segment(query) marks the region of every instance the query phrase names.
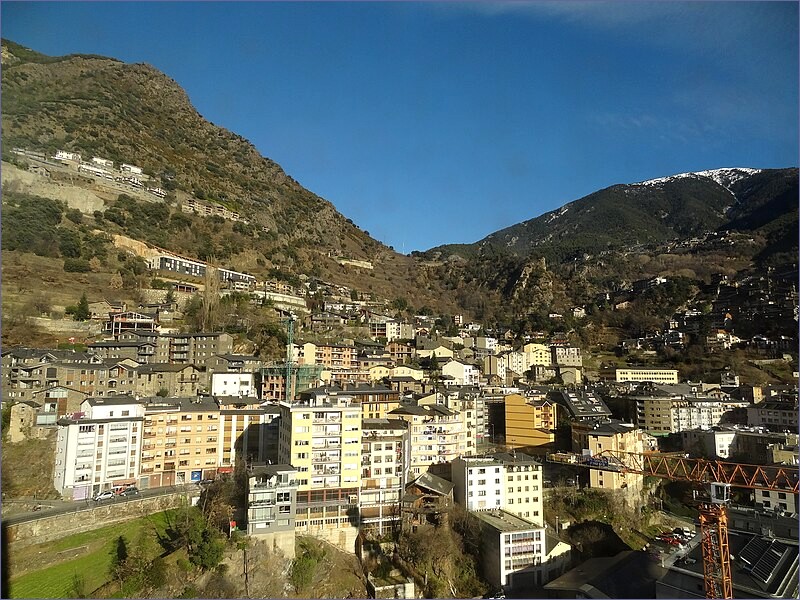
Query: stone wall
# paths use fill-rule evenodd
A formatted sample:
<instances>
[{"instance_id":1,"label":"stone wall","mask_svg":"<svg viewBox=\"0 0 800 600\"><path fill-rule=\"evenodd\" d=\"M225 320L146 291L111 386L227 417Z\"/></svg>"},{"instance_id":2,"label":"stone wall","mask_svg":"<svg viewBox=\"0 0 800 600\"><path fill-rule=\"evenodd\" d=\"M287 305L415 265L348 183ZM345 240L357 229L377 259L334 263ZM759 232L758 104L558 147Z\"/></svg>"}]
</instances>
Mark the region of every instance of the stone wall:
<instances>
[{"instance_id":1,"label":"stone wall","mask_svg":"<svg viewBox=\"0 0 800 600\"><path fill-rule=\"evenodd\" d=\"M32 544L52 541L77 533L90 530L179 507L184 503L186 494L182 493L142 498L120 503L94 503L84 510L40 518L32 521L8 525L4 532L7 544L14 544L16 548L23 547Z\"/></svg>"}]
</instances>

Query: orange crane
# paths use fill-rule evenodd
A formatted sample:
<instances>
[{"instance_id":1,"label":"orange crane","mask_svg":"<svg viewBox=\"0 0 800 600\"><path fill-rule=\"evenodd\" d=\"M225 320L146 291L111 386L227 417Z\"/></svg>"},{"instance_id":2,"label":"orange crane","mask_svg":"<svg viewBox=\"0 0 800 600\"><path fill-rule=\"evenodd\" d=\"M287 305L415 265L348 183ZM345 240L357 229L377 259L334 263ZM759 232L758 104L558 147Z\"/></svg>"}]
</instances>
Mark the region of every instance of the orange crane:
<instances>
[{"instance_id":1,"label":"orange crane","mask_svg":"<svg viewBox=\"0 0 800 600\"><path fill-rule=\"evenodd\" d=\"M547 455L547 461L617 472L627 472L707 485L705 497L700 501L699 506L705 591L706 598L733 599L728 539L727 505L730 501L730 487L787 491L797 495L799 486L798 469L794 468L722 462L671 454L647 453L638 453L610 450L606 450L591 456L573 453L553 453Z\"/></svg>"}]
</instances>

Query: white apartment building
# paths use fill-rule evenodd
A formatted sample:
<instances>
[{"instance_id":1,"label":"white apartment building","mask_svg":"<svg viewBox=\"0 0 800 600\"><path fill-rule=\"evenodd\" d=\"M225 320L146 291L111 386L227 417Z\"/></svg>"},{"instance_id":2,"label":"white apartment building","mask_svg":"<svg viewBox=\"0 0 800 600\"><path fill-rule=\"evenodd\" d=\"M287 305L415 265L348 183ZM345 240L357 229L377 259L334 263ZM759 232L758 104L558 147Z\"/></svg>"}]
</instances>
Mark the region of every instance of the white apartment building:
<instances>
[{"instance_id":1,"label":"white apartment building","mask_svg":"<svg viewBox=\"0 0 800 600\"><path fill-rule=\"evenodd\" d=\"M131 397L118 396L105 398L88 398L82 404L78 418L59 420L58 425L54 471L54 486L64 499L80 500L88 498L101 491L118 486L137 483L142 445L142 423L144 416L144 407Z\"/></svg>"},{"instance_id":2,"label":"white apartment building","mask_svg":"<svg viewBox=\"0 0 800 600\"><path fill-rule=\"evenodd\" d=\"M387 343L397 339L409 339L413 338L413 327L409 324L393 319L374 319L369 321L368 325L370 330L370 336L372 339L385 338Z\"/></svg>"},{"instance_id":3,"label":"white apartment building","mask_svg":"<svg viewBox=\"0 0 800 600\"><path fill-rule=\"evenodd\" d=\"M373 530L381 535L400 519L400 504L405 488L410 461L410 439L407 422L399 419L362 419L362 471L360 497L360 515L362 528Z\"/></svg>"},{"instance_id":4,"label":"white apartment building","mask_svg":"<svg viewBox=\"0 0 800 600\"><path fill-rule=\"evenodd\" d=\"M551 346L551 357L552 363L561 366L582 367L582 357L581 348L576 347Z\"/></svg>"},{"instance_id":5,"label":"white apartment building","mask_svg":"<svg viewBox=\"0 0 800 600\"><path fill-rule=\"evenodd\" d=\"M296 531L320 537L344 549L351 549L358 532L358 501L361 484L362 410L361 404L345 393L328 394L325 389L311 389L300 393L298 401L290 403L285 401L279 404L281 416L278 446L279 462L293 465L297 470L298 487L295 526Z\"/></svg>"},{"instance_id":6,"label":"white apartment building","mask_svg":"<svg viewBox=\"0 0 800 600\"><path fill-rule=\"evenodd\" d=\"M495 337L480 336L476 336L475 339L475 347L481 349L487 350L491 355L497 352L498 341Z\"/></svg>"},{"instance_id":7,"label":"white apartment building","mask_svg":"<svg viewBox=\"0 0 800 600\"><path fill-rule=\"evenodd\" d=\"M211 396L253 397L257 395L255 388L254 377L253 373L217 372L211 374Z\"/></svg>"},{"instance_id":8,"label":"white apartment building","mask_svg":"<svg viewBox=\"0 0 800 600\"><path fill-rule=\"evenodd\" d=\"M528 358L526 352L513 351L503 355L505 359L505 365L506 369L513 371L518 374L523 375L529 368Z\"/></svg>"},{"instance_id":9,"label":"white apartment building","mask_svg":"<svg viewBox=\"0 0 800 600\"><path fill-rule=\"evenodd\" d=\"M699 455L714 459L729 459L732 453L732 449L735 449L734 442L737 432L732 429L691 429L681 431L681 436L684 450L694 455Z\"/></svg>"},{"instance_id":10,"label":"white apartment building","mask_svg":"<svg viewBox=\"0 0 800 600\"><path fill-rule=\"evenodd\" d=\"M453 377L455 385L462 386L475 386L479 384L481 372L475 365L466 364L455 360L451 360L443 366L441 368L442 375Z\"/></svg>"},{"instance_id":11,"label":"white apartment building","mask_svg":"<svg viewBox=\"0 0 800 600\"><path fill-rule=\"evenodd\" d=\"M631 368L629 369L616 369L616 380L618 383L627 382L650 382L662 384L678 384L678 370L674 369L651 369Z\"/></svg>"},{"instance_id":12,"label":"white apartment building","mask_svg":"<svg viewBox=\"0 0 800 600\"><path fill-rule=\"evenodd\" d=\"M546 534L546 530L529 521L503 510L492 510L474 513L481 522L482 546L482 565L485 578L496 588L503 586L509 588L520 587L529 582L536 586L544 585L565 570L569 562L570 546ZM516 578L521 578L522 585L517 586Z\"/></svg>"},{"instance_id":13,"label":"white apartment building","mask_svg":"<svg viewBox=\"0 0 800 600\"><path fill-rule=\"evenodd\" d=\"M454 486L454 500L471 511L502 509L530 521L540 527L544 525L542 465L533 458L522 453L497 453L492 455L472 456L461 457L452 461L452 479Z\"/></svg>"}]
</instances>

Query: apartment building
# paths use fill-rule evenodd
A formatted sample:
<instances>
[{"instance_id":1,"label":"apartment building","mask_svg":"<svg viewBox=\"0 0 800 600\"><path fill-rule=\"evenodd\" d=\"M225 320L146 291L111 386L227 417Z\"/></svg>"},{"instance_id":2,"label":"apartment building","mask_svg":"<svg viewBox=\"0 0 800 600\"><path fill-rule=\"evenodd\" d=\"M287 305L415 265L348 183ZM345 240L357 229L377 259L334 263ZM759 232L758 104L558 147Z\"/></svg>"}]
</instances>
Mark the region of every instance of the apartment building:
<instances>
[{"instance_id":1,"label":"apartment building","mask_svg":"<svg viewBox=\"0 0 800 600\"><path fill-rule=\"evenodd\" d=\"M459 457L451 462L454 500L471 511L502 509L532 522L540 527L544 525L542 465L532 457L520 452L512 453L499 453Z\"/></svg>"},{"instance_id":2,"label":"apartment building","mask_svg":"<svg viewBox=\"0 0 800 600\"><path fill-rule=\"evenodd\" d=\"M144 424L141 463L141 487L145 488L181 484L215 477L220 463L220 410L213 398L206 396L196 396L187 398L162 398L154 397L142 399L144 407Z\"/></svg>"},{"instance_id":3,"label":"apartment building","mask_svg":"<svg viewBox=\"0 0 800 600\"><path fill-rule=\"evenodd\" d=\"M280 401L279 462L296 466L298 473L298 486L295 531L320 537L342 548L351 549L357 535L359 522L358 508L361 479L362 410L360 404L345 394L328 395L324 390L307 390L300 393L297 402Z\"/></svg>"},{"instance_id":4,"label":"apartment building","mask_svg":"<svg viewBox=\"0 0 800 600\"><path fill-rule=\"evenodd\" d=\"M213 396L218 396L251 397L256 395L257 391L255 388L254 373L226 372L211 372L210 391Z\"/></svg>"},{"instance_id":5,"label":"apartment building","mask_svg":"<svg viewBox=\"0 0 800 600\"><path fill-rule=\"evenodd\" d=\"M53 481L55 489L66 499L79 500L89 498L99 492L117 486L136 483L139 471L142 443L142 426L144 411L143 406L130 397L114 397L110 398L88 398L81 403L81 409L76 418L59 420L56 445Z\"/></svg>"},{"instance_id":6,"label":"apartment building","mask_svg":"<svg viewBox=\"0 0 800 600\"><path fill-rule=\"evenodd\" d=\"M144 364L153 362L156 351L156 344L153 342L134 340L106 340L104 341L92 343L87 345L88 350L100 357L107 360L112 359L120 360L125 359L132 360L140 364Z\"/></svg>"},{"instance_id":7,"label":"apartment building","mask_svg":"<svg viewBox=\"0 0 800 600\"><path fill-rule=\"evenodd\" d=\"M553 346L551 348L551 358L552 364L564 367L582 367L582 356L581 349L577 347Z\"/></svg>"},{"instance_id":8,"label":"apartment building","mask_svg":"<svg viewBox=\"0 0 800 600\"><path fill-rule=\"evenodd\" d=\"M411 342L401 342L394 340L386 344L386 349L393 363L397 365L401 365L410 362L416 354L416 350Z\"/></svg>"},{"instance_id":9,"label":"apartment building","mask_svg":"<svg viewBox=\"0 0 800 600\"><path fill-rule=\"evenodd\" d=\"M220 410L219 427L219 463L222 468L229 468L235 465L237 458L241 456L247 463L272 461L274 463L279 461L278 446L280 410L276 403L264 403L254 397L240 396L214 396Z\"/></svg>"},{"instance_id":10,"label":"apartment building","mask_svg":"<svg viewBox=\"0 0 800 600\"><path fill-rule=\"evenodd\" d=\"M504 398L505 426L506 445L513 448L522 448L542 446L553 444L555 440L555 431L557 423L558 405L549 399L527 398L518 394L511 394Z\"/></svg>"},{"instance_id":11,"label":"apartment building","mask_svg":"<svg viewBox=\"0 0 800 600\"><path fill-rule=\"evenodd\" d=\"M370 331L370 337L375 340L382 338L389 342L399 339L411 339L414 335L413 328L410 324L392 319L371 319L368 323Z\"/></svg>"},{"instance_id":12,"label":"apartment building","mask_svg":"<svg viewBox=\"0 0 800 600\"><path fill-rule=\"evenodd\" d=\"M502 587L514 589L523 587L520 583L529 581L535 586L542 586L566 568L569 558L570 546L547 535L545 529L537 526L533 523L509 512L496 509L474 513L481 523L481 550L483 573L487 581L496 589Z\"/></svg>"},{"instance_id":13,"label":"apartment building","mask_svg":"<svg viewBox=\"0 0 800 600\"><path fill-rule=\"evenodd\" d=\"M362 448L360 502L361 527L381 535L392 528L401 518L400 505L407 481L407 476L410 465L410 437L407 423L403 420L380 418L374 419L364 418L362 422Z\"/></svg>"},{"instance_id":14,"label":"apartment building","mask_svg":"<svg viewBox=\"0 0 800 600\"><path fill-rule=\"evenodd\" d=\"M582 452L586 449L593 457L605 451L627 452L639 454L644 453L644 442L643 431L631 424L611 419L593 420L572 421L571 426L573 452ZM590 487L599 489L614 490L626 490L630 496L637 498L642 489L644 476L636 473L627 473L590 468L589 473Z\"/></svg>"},{"instance_id":15,"label":"apartment building","mask_svg":"<svg viewBox=\"0 0 800 600\"><path fill-rule=\"evenodd\" d=\"M68 385L80 391L87 391L79 389L76 374L92 372L96 369L104 370L106 366L101 358L92 354L53 350L44 350L24 348L15 348L2 352L2 384L5 397L11 399L31 399L34 392L58 385ZM94 388L92 384L91 391L93 396ZM72 376L67 379L66 374ZM66 383L69 378L70 384Z\"/></svg>"},{"instance_id":16,"label":"apartment building","mask_svg":"<svg viewBox=\"0 0 800 600\"><path fill-rule=\"evenodd\" d=\"M201 386L201 374L193 364L163 364L159 363L142 365L135 369L136 379L136 393L141 396L186 397L193 396L197 394Z\"/></svg>"},{"instance_id":17,"label":"apartment building","mask_svg":"<svg viewBox=\"0 0 800 600\"><path fill-rule=\"evenodd\" d=\"M460 362L461 361L451 360L441 367L442 376L452 377L452 384L459 386L473 386L478 385L480 379L481 373L477 366Z\"/></svg>"},{"instance_id":18,"label":"apartment building","mask_svg":"<svg viewBox=\"0 0 800 600\"><path fill-rule=\"evenodd\" d=\"M798 432L798 403L796 395L794 398L786 399L767 399L753 406L747 406L747 424L754 426L759 426L767 428L774 431L787 431Z\"/></svg>"},{"instance_id":19,"label":"apartment building","mask_svg":"<svg viewBox=\"0 0 800 600\"><path fill-rule=\"evenodd\" d=\"M706 429L723 424L726 419L733 416L736 409L743 409L747 406L747 402L718 400L702 397L655 397L653 398L637 398L637 403L641 404L642 410L637 409L637 424L646 431L654 435L662 435L697 428Z\"/></svg>"},{"instance_id":20,"label":"apartment building","mask_svg":"<svg viewBox=\"0 0 800 600\"><path fill-rule=\"evenodd\" d=\"M467 452L467 429L464 415L460 412L439 404L422 404L421 400L419 404L405 404L389 412L388 417L392 419L402 419L408 423L411 440L410 478L426 472L431 465L449 462Z\"/></svg>"},{"instance_id":21,"label":"apartment building","mask_svg":"<svg viewBox=\"0 0 800 600\"><path fill-rule=\"evenodd\" d=\"M616 380L618 383L627 382L651 382L661 384L678 384L678 371L674 369L653 369L631 368L629 369L616 369Z\"/></svg>"},{"instance_id":22,"label":"apartment building","mask_svg":"<svg viewBox=\"0 0 800 600\"><path fill-rule=\"evenodd\" d=\"M157 339L156 362L180 364L193 364L200 367L205 367L207 363L214 364L215 355L223 355L230 354L233 349L233 338L230 334L222 332L198 332L200 333L170 334L161 336Z\"/></svg>"},{"instance_id":23,"label":"apartment building","mask_svg":"<svg viewBox=\"0 0 800 600\"><path fill-rule=\"evenodd\" d=\"M530 343L524 345L522 349L525 355L525 370L527 370L534 365L549 366L552 362L552 354L550 348L542 344Z\"/></svg>"},{"instance_id":24,"label":"apartment building","mask_svg":"<svg viewBox=\"0 0 800 600\"><path fill-rule=\"evenodd\" d=\"M398 365L391 369L390 373L390 377L408 377L418 381L423 381L424 377L424 370L415 368L405 365Z\"/></svg>"},{"instance_id":25,"label":"apartment building","mask_svg":"<svg viewBox=\"0 0 800 600\"><path fill-rule=\"evenodd\" d=\"M295 522L297 487L298 486L297 471L292 465L278 464L257 464L250 470L248 479L247 534L265 541L272 550L282 552L285 558L290 559L295 557Z\"/></svg>"},{"instance_id":26,"label":"apartment building","mask_svg":"<svg viewBox=\"0 0 800 600\"><path fill-rule=\"evenodd\" d=\"M295 346L296 359L299 364L306 365L321 365L327 368L334 369L350 369L357 366L358 362L357 350L355 346L338 344L322 344L307 343Z\"/></svg>"},{"instance_id":27,"label":"apartment building","mask_svg":"<svg viewBox=\"0 0 800 600\"><path fill-rule=\"evenodd\" d=\"M689 429L681 432L682 447L693 456L727 460L731 458L735 451L734 443L737 433L736 429L715 427L711 429Z\"/></svg>"},{"instance_id":28,"label":"apartment building","mask_svg":"<svg viewBox=\"0 0 800 600\"><path fill-rule=\"evenodd\" d=\"M351 397L353 401L361 405L363 419L385 419L389 413L400 405L400 392L380 384L369 385L346 386L338 389L330 388L328 393L343 393Z\"/></svg>"}]
</instances>

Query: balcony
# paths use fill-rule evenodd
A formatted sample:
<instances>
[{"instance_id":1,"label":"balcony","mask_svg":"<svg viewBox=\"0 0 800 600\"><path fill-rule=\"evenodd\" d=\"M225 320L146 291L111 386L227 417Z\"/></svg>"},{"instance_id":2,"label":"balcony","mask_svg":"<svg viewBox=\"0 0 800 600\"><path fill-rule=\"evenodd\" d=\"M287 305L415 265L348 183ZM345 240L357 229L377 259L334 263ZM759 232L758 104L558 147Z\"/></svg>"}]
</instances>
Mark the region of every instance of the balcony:
<instances>
[{"instance_id":1,"label":"balcony","mask_svg":"<svg viewBox=\"0 0 800 600\"><path fill-rule=\"evenodd\" d=\"M317 463L327 463L340 462L342 458L338 455L330 455L318 454L314 453L312 456L312 462Z\"/></svg>"}]
</instances>

